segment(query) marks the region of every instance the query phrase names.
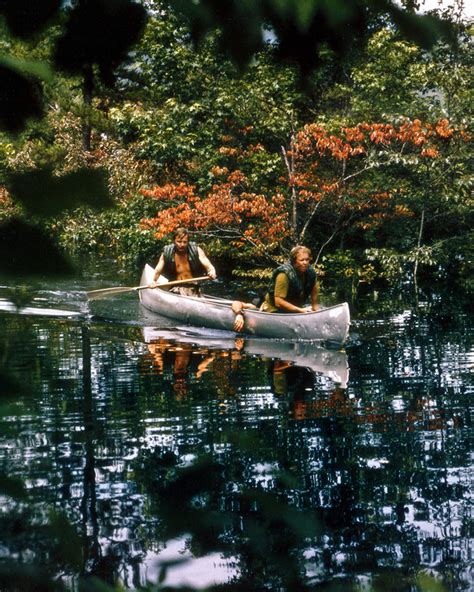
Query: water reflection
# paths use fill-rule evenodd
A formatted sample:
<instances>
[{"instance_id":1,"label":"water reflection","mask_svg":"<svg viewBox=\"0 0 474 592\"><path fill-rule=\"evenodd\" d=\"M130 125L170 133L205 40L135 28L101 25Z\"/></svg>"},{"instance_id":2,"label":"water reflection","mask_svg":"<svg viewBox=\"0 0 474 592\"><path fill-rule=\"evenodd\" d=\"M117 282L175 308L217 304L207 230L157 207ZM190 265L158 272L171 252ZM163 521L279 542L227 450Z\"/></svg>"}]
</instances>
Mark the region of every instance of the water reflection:
<instances>
[{"instance_id":1,"label":"water reflection","mask_svg":"<svg viewBox=\"0 0 474 592\"><path fill-rule=\"evenodd\" d=\"M152 327L145 327L143 331L144 339L147 343L154 344L150 347L156 352L160 342L165 342L170 340L179 344L178 351L183 352L190 351L195 347L199 347L202 352L210 352L220 350L220 357L228 357L235 362L243 356L258 356L264 359L276 360L274 367L274 374L279 373L283 376L286 368L294 367L305 368L313 372L326 376L343 388L347 386L349 375L348 357L344 350L330 350L313 343L283 341L245 337L237 337L225 331L203 330L182 327L175 329L159 329ZM203 365L202 373L216 356L210 353ZM175 356L183 361L190 356L183 353Z\"/></svg>"},{"instance_id":2,"label":"water reflection","mask_svg":"<svg viewBox=\"0 0 474 592\"><path fill-rule=\"evenodd\" d=\"M161 568L185 549L186 564L177 566L169 583L199 583L200 564L213 571L206 583L238 579L246 589L301 589L336 580L346 585L368 583L387 574L409 590L412 574L423 568L448 581L454 590L472 586L471 472L472 352L466 320L441 324L434 318L405 315L392 321L359 323L360 343L344 352L215 335L205 337L187 329L150 329L119 324L7 313L0 315L0 380L6 394L1 401L0 468L5 474L24 478L31 502L26 506L5 495L2 518L2 557L49 565L54 576L74 579L77 573L137 587L158 579ZM74 565L60 553L61 535L47 531L51 507L64 514L72 524L81 555Z\"/></svg>"}]
</instances>

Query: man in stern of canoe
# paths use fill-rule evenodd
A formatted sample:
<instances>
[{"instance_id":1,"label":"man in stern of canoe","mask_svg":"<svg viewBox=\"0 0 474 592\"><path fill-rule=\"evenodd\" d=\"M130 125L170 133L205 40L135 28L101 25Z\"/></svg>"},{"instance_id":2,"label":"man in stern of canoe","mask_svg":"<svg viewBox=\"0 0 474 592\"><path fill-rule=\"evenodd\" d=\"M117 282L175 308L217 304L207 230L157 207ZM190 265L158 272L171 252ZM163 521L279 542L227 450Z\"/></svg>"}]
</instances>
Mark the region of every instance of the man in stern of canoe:
<instances>
[{"instance_id":1,"label":"man in stern of canoe","mask_svg":"<svg viewBox=\"0 0 474 592\"><path fill-rule=\"evenodd\" d=\"M282 265L274 270L269 288L260 310L265 312L292 313L304 313L318 310L318 284L315 269L310 265L311 259L311 251L307 247L299 245L291 249L289 262ZM309 297L311 301L311 306L306 308L305 303Z\"/></svg>"},{"instance_id":2,"label":"man in stern of canoe","mask_svg":"<svg viewBox=\"0 0 474 592\"><path fill-rule=\"evenodd\" d=\"M164 274L169 281L190 279L192 282L192 278L207 275L212 279L216 279L216 272L214 267L209 260L202 249L196 243L189 240L189 233L187 229L183 227L176 228L173 238L173 242L164 248L154 272L153 281L149 287L156 287L160 275ZM195 285L176 287L171 290L187 296L200 296L199 288Z\"/></svg>"}]
</instances>

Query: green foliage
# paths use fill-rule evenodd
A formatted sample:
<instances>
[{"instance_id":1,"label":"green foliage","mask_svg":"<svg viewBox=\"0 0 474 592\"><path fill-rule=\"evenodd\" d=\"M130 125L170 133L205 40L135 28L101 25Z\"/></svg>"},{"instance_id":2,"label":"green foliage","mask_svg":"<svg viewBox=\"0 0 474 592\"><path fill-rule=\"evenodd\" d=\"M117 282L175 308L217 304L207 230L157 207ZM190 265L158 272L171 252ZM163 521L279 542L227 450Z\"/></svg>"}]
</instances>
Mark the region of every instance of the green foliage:
<instances>
[{"instance_id":1,"label":"green foliage","mask_svg":"<svg viewBox=\"0 0 474 592\"><path fill-rule=\"evenodd\" d=\"M354 300L357 294L359 286L362 283L369 285L377 278L377 274L376 270L372 264L366 262L359 252L358 258L355 251L342 250L338 250L333 253L323 256L322 258L319 275L322 279L324 289L328 291L336 289L342 293Z\"/></svg>"},{"instance_id":2,"label":"green foliage","mask_svg":"<svg viewBox=\"0 0 474 592\"><path fill-rule=\"evenodd\" d=\"M110 115L122 141L133 144L140 157L152 160L156 167L158 178L164 181L175 180L197 183L203 187L209 187L212 182L209 172L219 161L218 151L224 143L230 147L261 142L279 152L281 144L286 142L295 118L295 105L306 103L303 94L296 87L297 76L294 69L277 66L270 50L260 53L244 74L240 74L230 60L225 58L217 48L217 35L205 40L195 51L190 43L189 31L174 14L160 5L160 18L151 18L142 41L135 53L133 69L127 68L122 75L130 79L130 87L139 100L121 102L110 110ZM259 162L254 174L262 178L262 168L274 167L273 154L268 162Z\"/></svg>"},{"instance_id":3,"label":"green foliage","mask_svg":"<svg viewBox=\"0 0 474 592\"><path fill-rule=\"evenodd\" d=\"M382 29L371 37L367 45L366 61L355 68L351 73L352 85L346 85L346 91L351 97L351 116L354 121L365 119L372 121L392 120L400 116L423 119L440 115L436 96L424 96L425 92L431 88L432 69L430 64L424 61L420 48L397 37L393 31Z\"/></svg>"},{"instance_id":4,"label":"green foliage","mask_svg":"<svg viewBox=\"0 0 474 592\"><path fill-rule=\"evenodd\" d=\"M106 212L96 213L89 209L82 209L74 211L71 215L55 220L52 224L52 232L58 236L59 242L63 249L76 255L80 254L95 253L103 257L112 257L120 261L124 268L133 269L141 267L145 262L155 261L159 255L162 246L153 235L152 231L141 228L137 222L142 218L151 214L151 204L142 196L138 196L121 204L121 207Z\"/></svg>"}]
</instances>

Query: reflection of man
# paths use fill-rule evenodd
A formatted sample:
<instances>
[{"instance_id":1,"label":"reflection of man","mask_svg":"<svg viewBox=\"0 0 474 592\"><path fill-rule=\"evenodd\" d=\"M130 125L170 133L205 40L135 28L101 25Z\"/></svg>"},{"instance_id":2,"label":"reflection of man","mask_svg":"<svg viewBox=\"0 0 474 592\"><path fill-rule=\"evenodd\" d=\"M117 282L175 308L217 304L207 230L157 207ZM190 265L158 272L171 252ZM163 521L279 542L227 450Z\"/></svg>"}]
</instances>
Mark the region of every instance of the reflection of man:
<instances>
[{"instance_id":1,"label":"reflection of man","mask_svg":"<svg viewBox=\"0 0 474 592\"><path fill-rule=\"evenodd\" d=\"M178 399L182 399L187 395L188 387L188 374L191 361L195 359L193 346L185 344L173 346L168 342L163 339L158 342L149 344L148 349L153 357L159 373L163 375L165 368L165 363L163 357L166 354L174 354L174 358L172 362L173 380L173 391ZM195 374L198 381L209 365L215 358L215 352L209 352L205 350L198 350L198 353L205 354L205 357L199 361Z\"/></svg>"},{"instance_id":2,"label":"reflection of man","mask_svg":"<svg viewBox=\"0 0 474 592\"><path fill-rule=\"evenodd\" d=\"M285 361L279 360L275 360L273 366L273 385L276 395L286 395L288 391L288 381L287 370L291 367L291 363Z\"/></svg>"},{"instance_id":3,"label":"reflection of man","mask_svg":"<svg viewBox=\"0 0 474 592\"><path fill-rule=\"evenodd\" d=\"M295 365L291 362L283 360L274 360L272 365L273 385L275 394L280 395L286 395L292 391L295 401L301 398L304 399L307 390L312 390L314 383L314 372L307 368Z\"/></svg>"},{"instance_id":4,"label":"reflection of man","mask_svg":"<svg viewBox=\"0 0 474 592\"><path fill-rule=\"evenodd\" d=\"M216 272L214 267L209 260L202 249L195 243L189 240L189 234L187 228L179 227L174 234L174 242L165 247L160 257L153 276L153 283L149 286L155 286L161 274L164 274L169 281L190 279L207 275L212 279L216 279ZM174 288L180 293L184 295L199 295L199 289L191 286L187 287Z\"/></svg>"}]
</instances>

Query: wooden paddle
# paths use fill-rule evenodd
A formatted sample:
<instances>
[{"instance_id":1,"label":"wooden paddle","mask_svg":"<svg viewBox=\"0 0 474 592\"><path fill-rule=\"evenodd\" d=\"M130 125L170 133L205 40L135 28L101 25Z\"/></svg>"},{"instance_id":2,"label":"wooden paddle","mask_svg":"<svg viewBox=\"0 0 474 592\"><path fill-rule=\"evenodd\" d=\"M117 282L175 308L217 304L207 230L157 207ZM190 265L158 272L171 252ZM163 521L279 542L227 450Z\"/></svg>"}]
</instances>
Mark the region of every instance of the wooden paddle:
<instances>
[{"instance_id":1,"label":"wooden paddle","mask_svg":"<svg viewBox=\"0 0 474 592\"><path fill-rule=\"evenodd\" d=\"M89 300L96 299L112 295L133 291L138 291L149 288L148 284L143 286L127 287L117 287L101 289L86 292L87 297ZM199 277L180 280L171 281L155 286L158 288L166 288L178 285L186 284L190 284L210 279L209 275Z\"/></svg>"}]
</instances>

